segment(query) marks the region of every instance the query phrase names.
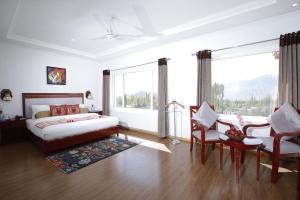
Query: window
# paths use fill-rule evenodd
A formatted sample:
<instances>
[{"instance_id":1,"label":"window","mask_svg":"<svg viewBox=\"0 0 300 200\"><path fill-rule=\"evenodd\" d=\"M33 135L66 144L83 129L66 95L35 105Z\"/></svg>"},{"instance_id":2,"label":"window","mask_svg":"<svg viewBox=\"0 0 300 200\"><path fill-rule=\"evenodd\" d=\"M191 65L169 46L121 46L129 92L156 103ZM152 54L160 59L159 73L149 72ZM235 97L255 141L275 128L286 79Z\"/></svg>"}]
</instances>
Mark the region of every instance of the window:
<instances>
[{"instance_id":1,"label":"window","mask_svg":"<svg viewBox=\"0 0 300 200\"><path fill-rule=\"evenodd\" d=\"M123 107L124 98L123 97L123 75L117 74L119 75L115 75L115 103L116 107Z\"/></svg>"},{"instance_id":2,"label":"window","mask_svg":"<svg viewBox=\"0 0 300 200\"><path fill-rule=\"evenodd\" d=\"M158 105L157 100L157 92L158 88L157 83L157 79L158 73L156 68L152 69L148 67L139 71L129 71L119 72L114 75L114 104L116 108L120 108L143 109L152 109L156 110Z\"/></svg>"},{"instance_id":3,"label":"window","mask_svg":"<svg viewBox=\"0 0 300 200\"><path fill-rule=\"evenodd\" d=\"M279 64L278 59L278 51L267 53L263 53L245 56L216 60L212 62L212 101L215 106L218 113L229 115L257 116L266 117L272 113L274 108L277 96L278 74L278 68Z\"/></svg>"}]
</instances>

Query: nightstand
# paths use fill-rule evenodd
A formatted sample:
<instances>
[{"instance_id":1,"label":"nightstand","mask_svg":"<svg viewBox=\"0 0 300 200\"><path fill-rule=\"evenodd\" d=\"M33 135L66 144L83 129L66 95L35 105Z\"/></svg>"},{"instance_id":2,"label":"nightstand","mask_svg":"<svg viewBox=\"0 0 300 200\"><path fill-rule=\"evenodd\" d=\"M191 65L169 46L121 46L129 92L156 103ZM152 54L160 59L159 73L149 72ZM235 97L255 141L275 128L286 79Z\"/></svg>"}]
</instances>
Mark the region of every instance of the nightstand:
<instances>
[{"instance_id":1,"label":"nightstand","mask_svg":"<svg viewBox=\"0 0 300 200\"><path fill-rule=\"evenodd\" d=\"M26 138L26 119L21 119L17 120L12 120L0 121L0 144L6 144L15 142Z\"/></svg>"},{"instance_id":2,"label":"nightstand","mask_svg":"<svg viewBox=\"0 0 300 200\"><path fill-rule=\"evenodd\" d=\"M99 115L103 115L103 111L89 111L89 113L97 113Z\"/></svg>"}]
</instances>

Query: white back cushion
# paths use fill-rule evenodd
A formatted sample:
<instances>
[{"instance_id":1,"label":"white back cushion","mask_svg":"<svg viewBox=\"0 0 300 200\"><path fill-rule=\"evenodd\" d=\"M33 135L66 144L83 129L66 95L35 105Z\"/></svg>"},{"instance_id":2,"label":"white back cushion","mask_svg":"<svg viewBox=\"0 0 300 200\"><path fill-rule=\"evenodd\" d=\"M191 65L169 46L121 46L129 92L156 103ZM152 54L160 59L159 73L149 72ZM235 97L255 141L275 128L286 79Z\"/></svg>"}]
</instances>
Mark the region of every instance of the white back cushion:
<instances>
[{"instance_id":1,"label":"white back cushion","mask_svg":"<svg viewBox=\"0 0 300 200\"><path fill-rule=\"evenodd\" d=\"M193 119L195 120L206 127L209 128L215 123L218 118L218 116L216 112L210 107L206 101L204 101L199 109L192 118Z\"/></svg>"},{"instance_id":2,"label":"white back cushion","mask_svg":"<svg viewBox=\"0 0 300 200\"><path fill-rule=\"evenodd\" d=\"M290 103L286 102L275 112L271 115L271 123L270 123L276 134L277 133L281 133L286 132L284 133L292 132L296 132L300 131L300 116L297 111ZM290 139L293 137L283 137L283 139Z\"/></svg>"},{"instance_id":3,"label":"white back cushion","mask_svg":"<svg viewBox=\"0 0 300 200\"><path fill-rule=\"evenodd\" d=\"M88 108L88 106L84 104L79 104L79 108Z\"/></svg>"}]
</instances>

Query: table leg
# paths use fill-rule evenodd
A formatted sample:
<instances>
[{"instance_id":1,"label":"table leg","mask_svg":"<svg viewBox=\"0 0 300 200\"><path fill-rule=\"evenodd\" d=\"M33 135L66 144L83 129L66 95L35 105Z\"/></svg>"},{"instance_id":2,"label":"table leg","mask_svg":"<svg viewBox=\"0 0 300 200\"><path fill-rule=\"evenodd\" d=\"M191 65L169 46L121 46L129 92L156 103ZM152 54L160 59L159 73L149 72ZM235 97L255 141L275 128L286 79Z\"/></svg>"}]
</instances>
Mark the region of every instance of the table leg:
<instances>
[{"instance_id":1,"label":"table leg","mask_svg":"<svg viewBox=\"0 0 300 200\"><path fill-rule=\"evenodd\" d=\"M243 164L244 163L246 151L244 150L242 150L241 153L241 163Z\"/></svg>"},{"instance_id":2,"label":"table leg","mask_svg":"<svg viewBox=\"0 0 300 200\"><path fill-rule=\"evenodd\" d=\"M237 148L236 147L234 152L235 156L236 168L236 183L239 183L239 174L240 160L240 150Z\"/></svg>"},{"instance_id":3,"label":"table leg","mask_svg":"<svg viewBox=\"0 0 300 200\"><path fill-rule=\"evenodd\" d=\"M223 167L223 143L221 140L220 145L220 168L222 171Z\"/></svg>"}]
</instances>

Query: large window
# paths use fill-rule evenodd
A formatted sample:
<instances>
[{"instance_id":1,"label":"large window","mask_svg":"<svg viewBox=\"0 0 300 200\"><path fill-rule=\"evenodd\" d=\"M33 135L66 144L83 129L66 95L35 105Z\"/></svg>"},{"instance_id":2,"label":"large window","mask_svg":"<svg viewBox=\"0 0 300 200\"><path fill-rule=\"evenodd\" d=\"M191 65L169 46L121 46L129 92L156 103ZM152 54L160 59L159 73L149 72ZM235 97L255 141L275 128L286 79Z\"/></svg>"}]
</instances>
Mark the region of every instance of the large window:
<instances>
[{"instance_id":1,"label":"large window","mask_svg":"<svg viewBox=\"0 0 300 200\"><path fill-rule=\"evenodd\" d=\"M231 115L256 116L266 117L270 115L274 108L277 96L278 74L278 51L273 51L275 52L257 54L230 58L216 60L212 62L212 100L218 113L222 114Z\"/></svg>"},{"instance_id":2,"label":"large window","mask_svg":"<svg viewBox=\"0 0 300 200\"><path fill-rule=\"evenodd\" d=\"M119 72L114 75L114 102L115 108L121 108L142 109L157 109L157 89L158 91L157 82L157 78L158 74L157 69L148 68L143 70L135 71L129 71Z\"/></svg>"}]
</instances>

